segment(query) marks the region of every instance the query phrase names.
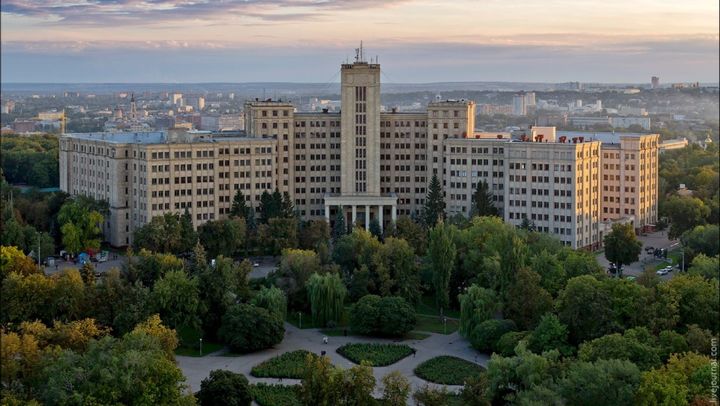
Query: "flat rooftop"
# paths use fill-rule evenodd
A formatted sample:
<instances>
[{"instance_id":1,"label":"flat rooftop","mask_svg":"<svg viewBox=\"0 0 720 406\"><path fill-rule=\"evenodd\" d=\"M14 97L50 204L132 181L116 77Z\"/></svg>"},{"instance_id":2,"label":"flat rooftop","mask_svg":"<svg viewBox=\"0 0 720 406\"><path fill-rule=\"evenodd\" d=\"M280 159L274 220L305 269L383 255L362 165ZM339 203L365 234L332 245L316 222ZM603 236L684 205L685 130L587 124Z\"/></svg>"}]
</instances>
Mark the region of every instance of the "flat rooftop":
<instances>
[{"instance_id":1,"label":"flat rooftop","mask_svg":"<svg viewBox=\"0 0 720 406\"><path fill-rule=\"evenodd\" d=\"M635 133L613 132L603 132L581 131L556 131L556 137L564 136L571 140L574 137L583 137L587 140L598 140L605 144L621 143L620 142L621 137L639 137L654 134L652 133Z\"/></svg>"},{"instance_id":2,"label":"flat rooftop","mask_svg":"<svg viewBox=\"0 0 720 406\"><path fill-rule=\"evenodd\" d=\"M84 133L65 133L63 137L89 141L100 141L115 144L139 144L143 145L164 144L205 143L233 142L255 140L273 140L270 138L251 137L244 135L244 132L210 132L206 131L188 132L177 131L177 133L165 131L152 131L150 132L106 132Z\"/></svg>"}]
</instances>

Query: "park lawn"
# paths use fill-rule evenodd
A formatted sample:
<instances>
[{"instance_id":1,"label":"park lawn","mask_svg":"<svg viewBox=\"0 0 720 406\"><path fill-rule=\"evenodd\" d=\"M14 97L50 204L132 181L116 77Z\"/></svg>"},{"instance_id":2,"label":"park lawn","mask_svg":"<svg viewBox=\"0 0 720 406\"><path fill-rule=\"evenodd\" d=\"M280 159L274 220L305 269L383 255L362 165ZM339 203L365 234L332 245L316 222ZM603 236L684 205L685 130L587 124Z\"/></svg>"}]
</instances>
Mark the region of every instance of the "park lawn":
<instances>
[{"instance_id":1,"label":"park lawn","mask_svg":"<svg viewBox=\"0 0 720 406\"><path fill-rule=\"evenodd\" d=\"M325 335L329 337L346 336L356 336L356 334L353 334L351 329L347 327L347 335L345 327L336 327L334 328L329 328L321 329L320 332ZM409 340L422 340L430 337L430 334L422 332L416 331L411 331L402 338Z\"/></svg>"},{"instance_id":2,"label":"park lawn","mask_svg":"<svg viewBox=\"0 0 720 406\"><path fill-rule=\"evenodd\" d=\"M682 259L682 254L680 249L675 249L677 250L669 251L667 260L671 262L661 261L654 269L659 270L669 265L675 266L681 263ZM677 272L677 269L672 270Z\"/></svg>"},{"instance_id":3,"label":"park lawn","mask_svg":"<svg viewBox=\"0 0 720 406\"><path fill-rule=\"evenodd\" d=\"M250 385L250 391L255 402L261 406L301 406L302 404L299 399L298 389L298 385L285 385L258 383Z\"/></svg>"},{"instance_id":4,"label":"park lawn","mask_svg":"<svg viewBox=\"0 0 720 406\"><path fill-rule=\"evenodd\" d=\"M440 356L430 359L417 366L414 371L415 375L427 381L439 384L448 385L463 385L468 378L478 375L484 371L482 367L474 363L452 356Z\"/></svg>"},{"instance_id":5,"label":"park lawn","mask_svg":"<svg viewBox=\"0 0 720 406\"><path fill-rule=\"evenodd\" d=\"M459 329L459 320L448 318L445 329L442 318L435 316L423 315L419 314L417 317L417 322L415 328L416 331L437 333L442 334L451 334Z\"/></svg>"},{"instance_id":6,"label":"park lawn","mask_svg":"<svg viewBox=\"0 0 720 406\"><path fill-rule=\"evenodd\" d=\"M308 355L315 355L310 352L302 349L300 350L290 351L269 359L253 367L250 374L255 377L266 378L279 378L302 379L304 375L306 359Z\"/></svg>"},{"instance_id":7,"label":"park lawn","mask_svg":"<svg viewBox=\"0 0 720 406\"><path fill-rule=\"evenodd\" d=\"M423 315L440 316L440 309L437 307L434 295L427 295L422 297L420 301L416 307L416 314ZM459 310L451 309L444 309L443 311L444 315L450 317L455 318L459 318L460 314Z\"/></svg>"},{"instance_id":8,"label":"park lawn","mask_svg":"<svg viewBox=\"0 0 720 406\"><path fill-rule=\"evenodd\" d=\"M185 356L200 357L221 350L225 346L221 343L203 339L201 353L200 342L201 334L199 330L187 327L181 327L177 329L179 341L179 345L175 352L176 355Z\"/></svg>"},{"instance_id":9,"label":"park lawn","mask_svg":"<svg viewBox=\"0 0 720 406\"><path fill-rule=\"evenodd\" d=\"M324 326L315 325L312 320L312 315L308 313L302 312L301 320L302 322L302 326L300 326L300 316L298 311L288 311L286 321L296 327L304 329L318 328L322 328ZM346 307L343 315L340 321L337 325L337 327L343 327L348 325L348 321L349 307Z\"/></svg>"},{"instance_id":10,"label":"park lawn","mask_svg":"<svg viewBox=\"0 0 720 406\"><path fill-rule=\"evenodd\" d=\"M363 361L368 361L373 366L381 367L391 365L412 354L414 349L404 344L363 343L350 343L342 346L337 349L337 353L359 365Z\"/></svg>"}]
</instances>

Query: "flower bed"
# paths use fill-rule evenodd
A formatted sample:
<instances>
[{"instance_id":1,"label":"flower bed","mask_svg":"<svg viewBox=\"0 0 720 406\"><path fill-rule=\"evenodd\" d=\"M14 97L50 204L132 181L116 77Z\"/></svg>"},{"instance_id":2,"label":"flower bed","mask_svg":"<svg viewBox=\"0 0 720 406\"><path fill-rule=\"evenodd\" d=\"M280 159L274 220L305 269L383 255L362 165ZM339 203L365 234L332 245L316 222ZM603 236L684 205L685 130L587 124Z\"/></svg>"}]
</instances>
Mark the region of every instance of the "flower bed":
<instances>
[{"instance_id":1,"label":"flower bed","mask_svg":"<svg viewBox=\"0 0 720 406\"><path fill-rule=\"evenodd\" d=\"M312 353L305 350L298 350L287 352L267 360L253 367L250 374L255 377L274 378L287 378L302 379L304 375L305 363L307 355Z\"/></svg>"},{"instance_id":2,"label":"flower bed","mask_svg":"<svg viewBox=\"0 0 720 406\"><path fill-rule=\"evenodd\" d=\"M374 366L380 367L393 364L413 353L413 349L407 345L401 344L360 343L348 344L342 346L337 349L337 353L359 365L363 361L368 361Z\"/></svg>"},{"instance_id":3,"label":"flower bed","mask_svg":"<svg viewBox=\"0 0 720 406\"><path fill-rule=\"evenodd\" d=\"M463 385L468 378L482 373L484 369L480 366L476 364L456 357L448 356L440 356L428 360L417 366L414 371L415 375L427 381L439 384L450 385Z\"/></svg>"}]
</instances>

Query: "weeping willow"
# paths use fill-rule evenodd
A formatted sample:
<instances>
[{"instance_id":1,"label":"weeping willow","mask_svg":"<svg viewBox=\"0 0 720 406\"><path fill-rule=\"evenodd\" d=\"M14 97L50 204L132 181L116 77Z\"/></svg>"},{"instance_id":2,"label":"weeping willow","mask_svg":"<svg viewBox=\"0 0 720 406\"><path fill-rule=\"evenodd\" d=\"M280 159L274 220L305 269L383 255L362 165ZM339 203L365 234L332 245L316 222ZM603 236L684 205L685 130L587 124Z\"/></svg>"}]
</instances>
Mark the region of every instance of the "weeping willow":
<instances>
[{"instance_id":1,"label":"weeping willow","mask_svg":"<svg viewBox=\"0 0 720 406\"><path fill-rule=\"evenodd\" d=\"M267 309L270 313L275 315L282 320L285 320L287 309L287 300L283 291L274 286L268 288L262 287L261 289L253 299L252 302L255 306L261 307Z\"/></svg>"},{"instance_id":2,"label":"weeping willow","mask_svg":"<svg viewBox=\"0 0 720 406\"><path fill-rule=\"evenodd\" d=\"M311 308L313 323L317 326L326 326L329 321L339 322L343 311L344 298L347 292L343 283L337 274L330 274L320 275L315 272L309 279L306 285Z\"/></svg>"}]
</instances>

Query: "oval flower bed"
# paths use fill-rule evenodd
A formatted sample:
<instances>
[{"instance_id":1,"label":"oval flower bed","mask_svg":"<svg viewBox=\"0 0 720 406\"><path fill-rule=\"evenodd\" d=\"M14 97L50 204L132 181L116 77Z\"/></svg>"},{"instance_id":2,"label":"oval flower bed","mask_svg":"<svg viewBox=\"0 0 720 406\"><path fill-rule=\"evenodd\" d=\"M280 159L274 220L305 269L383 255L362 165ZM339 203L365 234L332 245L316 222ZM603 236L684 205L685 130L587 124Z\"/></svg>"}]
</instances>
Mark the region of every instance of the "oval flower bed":
<instances>
[{"instance_id":1,"label":"oval flower bed","mask_svg":"<svg viewBox=\"0 0 720 406\"><path fill-rule=\"evenodd\" d=\"M484 368L474 363L452 356L438 356L422 363L416 367L414 371L415 375L427 381L439 384L450 385L463 385L468 378L479 374L483 372Z\"/></svg>"},{"instance_id":2,"label":"oval flower bed","mask_svg":"<svg viewBox=\"0 0 720 406\"><path fill-rule=\"evenodd\" d=\"M306 350L298 350L287 352L267 360L253 367L250 374L255 377L284 378L302 379L304 375L305 363L308 354L316 355Z\"/></svg>"},{"instance_id":3,"label":"oval flower bed","mask_svg":"<svg viewBox=\"0 0 720 406\"><path fill-rule=\"evenodd\" d=\"M362 343L345 344L336 350L339 354L357 364L359 364L363 361L368 361L374 366L380 367L393 364L413 353L413 349L407 345L401 344Z\"/></svg>"}]
</instances>

